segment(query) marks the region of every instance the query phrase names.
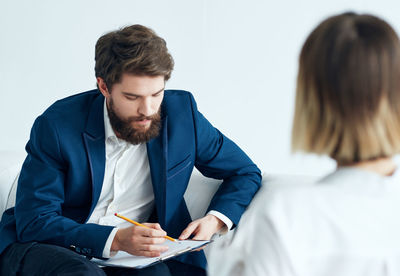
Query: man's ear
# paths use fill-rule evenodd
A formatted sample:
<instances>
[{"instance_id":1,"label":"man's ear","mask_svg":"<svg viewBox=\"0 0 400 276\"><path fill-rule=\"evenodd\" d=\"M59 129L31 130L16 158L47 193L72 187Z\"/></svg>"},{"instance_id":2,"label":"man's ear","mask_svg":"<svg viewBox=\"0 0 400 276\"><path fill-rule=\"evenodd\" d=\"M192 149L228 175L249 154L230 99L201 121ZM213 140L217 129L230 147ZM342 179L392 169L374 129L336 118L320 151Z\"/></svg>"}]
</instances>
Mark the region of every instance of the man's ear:
<instances>
[{"instance_id":1,"label":"man's ear","mask_svg":"<svg viewBox=\"0 0 400 276\"><path fill-rule=\"evenodd\" d=\"M111 95L110 94L108 90L107 86L105 82L101 77L97 77L96 79L97 81L98 87L100 91L103 95L103 96L107 98Z\"/></svg>"}]
</instances>

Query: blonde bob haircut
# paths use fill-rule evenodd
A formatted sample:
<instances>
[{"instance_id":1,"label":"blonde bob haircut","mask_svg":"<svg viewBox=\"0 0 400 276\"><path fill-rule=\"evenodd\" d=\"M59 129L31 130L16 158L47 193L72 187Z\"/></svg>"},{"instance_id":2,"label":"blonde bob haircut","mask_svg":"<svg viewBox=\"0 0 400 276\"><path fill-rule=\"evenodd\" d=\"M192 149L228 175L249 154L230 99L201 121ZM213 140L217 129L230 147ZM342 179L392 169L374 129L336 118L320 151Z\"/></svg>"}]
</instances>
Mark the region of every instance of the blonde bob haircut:
<instances>
[{"instance_id":1,"label":"blonde bob haircut","mask_svg":"<svg viewBox=\"0 0 400 276\"><path fill-rule=\"evenodd\" d=\"M300 53L295 109L292 133L292 150L328 155L342 165L350 164L394 155L400 151L400 44L398 36L388 23L374 16L365 14L345 13L327 19L318 25L308 37Z\"/></svg>"}]
</instances>

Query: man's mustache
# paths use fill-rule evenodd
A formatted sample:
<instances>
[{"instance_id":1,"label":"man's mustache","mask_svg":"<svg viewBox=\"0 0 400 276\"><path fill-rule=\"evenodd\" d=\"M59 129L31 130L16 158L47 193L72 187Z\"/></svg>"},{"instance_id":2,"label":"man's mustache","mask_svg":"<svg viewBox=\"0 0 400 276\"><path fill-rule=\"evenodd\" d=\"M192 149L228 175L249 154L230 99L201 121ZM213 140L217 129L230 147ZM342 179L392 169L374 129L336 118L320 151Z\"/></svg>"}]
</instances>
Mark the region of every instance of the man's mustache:
<instances>
[{"instance_id":1,"label":"man's mustache","mask_svg":"<svg viewBox=\"0 0 400 276\"><path fill-rule=\"evenodd\" d=\"M152 121L157 119L161 116L160 115L159 113L156 113L150 116L133 116L128 118L127 121L129 123L135 122L137 121L150 120Z\"/></svg>"}]
</instances>

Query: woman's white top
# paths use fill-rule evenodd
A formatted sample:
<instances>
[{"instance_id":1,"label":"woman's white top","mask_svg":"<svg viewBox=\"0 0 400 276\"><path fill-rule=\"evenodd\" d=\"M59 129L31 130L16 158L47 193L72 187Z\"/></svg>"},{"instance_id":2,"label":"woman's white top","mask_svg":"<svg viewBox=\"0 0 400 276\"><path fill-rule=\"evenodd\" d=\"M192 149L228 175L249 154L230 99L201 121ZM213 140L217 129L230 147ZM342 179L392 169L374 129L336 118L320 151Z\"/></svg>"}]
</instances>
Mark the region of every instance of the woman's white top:
<instances>
[{"instance_id":1,"label":"woman's white top","mask_svg":"<svg viewBox=\"0 0 400 276\"><path fill-rule=\"evenodd\" d=\"M367 171L354 168L340 168L333 173L314 183L268 183L258 193L240 222L232 240L216 243L211 250L209 258L209 275L221 276L228 275L269 275L284 276L288 275L305 276L400 276L400 168L392 176L386 177Z\"/></svg>"}]
</instances>

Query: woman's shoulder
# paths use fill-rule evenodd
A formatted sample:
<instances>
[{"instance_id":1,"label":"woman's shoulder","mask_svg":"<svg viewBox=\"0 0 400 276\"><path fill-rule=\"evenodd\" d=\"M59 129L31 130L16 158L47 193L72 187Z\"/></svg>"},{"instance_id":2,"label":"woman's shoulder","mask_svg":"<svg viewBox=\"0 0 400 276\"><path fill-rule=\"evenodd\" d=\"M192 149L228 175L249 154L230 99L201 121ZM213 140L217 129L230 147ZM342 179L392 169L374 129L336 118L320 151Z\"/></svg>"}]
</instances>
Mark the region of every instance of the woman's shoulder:
<instances>
[{"instance_id":1,"label":"woman's shoulder","mask_svg":"<svg viewBox=\"0 0 400 276\"><path fill-rule=\"evenodd\" d=\"M258 216L262 216L264 221L277 221L281 224L286 224L294 225L298 220L301 225L308 221L315 223L320 219L325 221L326 213L336 209L336 205L340 202L346 205L346 201L350 202L354 199L347 196L348 190L345 186L344 182L330 183L325 182L324 178L307 176L283 176L267 179L264 177L262 187L252 202L248 211L254 215Z\"/></svg>"}]
</instances>

